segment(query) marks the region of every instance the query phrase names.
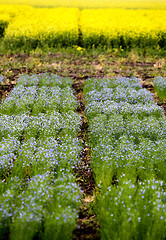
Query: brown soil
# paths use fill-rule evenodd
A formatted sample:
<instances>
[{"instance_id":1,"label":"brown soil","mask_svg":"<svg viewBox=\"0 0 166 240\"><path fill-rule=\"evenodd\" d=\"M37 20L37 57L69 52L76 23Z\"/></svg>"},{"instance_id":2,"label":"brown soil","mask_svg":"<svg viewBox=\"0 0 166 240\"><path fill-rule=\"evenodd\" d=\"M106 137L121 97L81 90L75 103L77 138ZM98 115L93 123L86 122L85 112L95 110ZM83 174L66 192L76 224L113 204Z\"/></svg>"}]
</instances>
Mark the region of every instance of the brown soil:
<instances>
[{"instance_id":1,"label":"brown soil","mask_svg":"<svg viewBox=\"0 0 166 240\"><path fill-rule=\"evenodd\" d=\"M0 85L0 101L5 98L6 98L6 97L13 88L15 85L16 84L2 84L4 85Z\"/></svg>"},{"instance_id":2,"label":"brown soil","mask_svg":"<svg viewBox=\"0 0 166 240\"><path fill-rule=\"evenodd\" d=\"M73 240L96 239L96 240L100 239L99 232L99 228L96 216L94 213L91 213L91 204L93 203L94 199L95 183L92 170L91 167L90 160L91 154L91 150L88 143L89 142L88 133L88 124L85 115L85 105L83 93L83 88L84 82L81 78L81 80L77 79L78 80L74 80L73 87L73 88L76 92L76 96L78 101L79 101L79 106L77 110L77 111L81 116L82 120L81 129L78 137L82 140L83 144L83 149L81 153L81 163L77 166L75 167L74 171L76 176L76 180L78 184L83 192L82 206L80 207L79 214L79 219L77 220L77 224L78 228L74 231L73 236Z\"/></svg>"}]
</instances>

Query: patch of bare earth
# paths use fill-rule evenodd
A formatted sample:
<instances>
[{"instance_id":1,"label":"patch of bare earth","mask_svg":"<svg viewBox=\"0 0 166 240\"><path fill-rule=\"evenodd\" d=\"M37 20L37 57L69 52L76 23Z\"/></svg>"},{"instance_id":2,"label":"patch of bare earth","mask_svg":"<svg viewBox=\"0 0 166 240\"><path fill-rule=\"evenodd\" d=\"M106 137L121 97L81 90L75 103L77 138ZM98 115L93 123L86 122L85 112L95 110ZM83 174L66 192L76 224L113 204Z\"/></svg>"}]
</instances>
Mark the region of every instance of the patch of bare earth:
<instances>
[{"instance_id":1,"label":"patch of bare earth","mask_svg":"<svg viewBox=\"0 0 166 240\"><path fill-rule=\"evenodd\" d=\"M15 82L10 83L12 82L8 83L5 82L1 84L0 87L0 103L1 101L1 100L7 97L10 91L14 88L15 84Z\"/></svg>"}]
</instances>

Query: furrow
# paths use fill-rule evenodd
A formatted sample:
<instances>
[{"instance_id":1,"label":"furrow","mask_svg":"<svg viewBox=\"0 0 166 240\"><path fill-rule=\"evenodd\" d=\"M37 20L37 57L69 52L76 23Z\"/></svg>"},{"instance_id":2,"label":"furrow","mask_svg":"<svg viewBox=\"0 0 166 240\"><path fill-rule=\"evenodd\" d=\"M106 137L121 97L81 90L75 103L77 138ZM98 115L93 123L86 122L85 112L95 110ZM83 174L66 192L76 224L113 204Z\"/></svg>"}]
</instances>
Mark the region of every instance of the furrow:
<instances>
[{"instance_id":1,"label":"furrow","mask_svg":"<svg viewBox=\"0 0 166 240\"><path fill-rule=\"evenodd\" d=\"M89 144L88 123L85 114L85 104L83 92L84 80L80 80L76 79L78 80L74 80L73 87L76 93L76 97L79 103L79 105L77 109L77 111L81 117L82 121L81 123L79 135L79 139L81 139L83 146L83 148L81 154L81 160L80 164L76 166L74 170L76 178L76 181L81 188L81 189L83 193L82 204L79 210L79 217L77 223L78 228L73 232L73 238L74 240L89 239L100 239L99 234L99 227L98 223L97 218L93 211L93 206L92 206L95 199L95 183L93 173L91 166L91 153L92 149L91 149Z\"/></svg>"}]
</instances>

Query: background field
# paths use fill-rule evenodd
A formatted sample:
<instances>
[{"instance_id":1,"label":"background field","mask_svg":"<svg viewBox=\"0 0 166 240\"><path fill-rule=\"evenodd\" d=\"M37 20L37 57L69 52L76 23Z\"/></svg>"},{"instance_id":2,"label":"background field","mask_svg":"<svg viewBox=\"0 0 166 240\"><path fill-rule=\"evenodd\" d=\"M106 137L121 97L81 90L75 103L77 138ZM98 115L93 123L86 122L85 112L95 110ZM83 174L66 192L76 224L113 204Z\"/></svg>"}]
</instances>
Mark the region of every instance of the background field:
<instances>
[{"instance_id":1,"label":"background field","mask_svg":"<svg viewBox=\"0 0 166 240\"><path fill-rule=\"evenodd\" d=\"M127 51L134 48L140 48L145 52L147 48L155 49L156 51L165 50L166 42L166 1L150 1L146 0L138 1L109 1L105 0L104 2L100 1L47 1L47 6L44 1L25 1L21 2L17 1L1 1L0 10L0 48L1 52L6 51L22 51L26 53L38 48L48 52L56 47L73 47L78 46L84 48L94 48L99 47L104 49L108 48L112 49L117 48ZM21 5L14 5L16 4L23 4Z\"/></svg>"},{"instance_id":2,"label":"background field","mask_svg":"<svg viewBox=\"0 0 166 240\"><path fill-rule=\"evenodd\" d=\"M165 9L166 7L166 1L164 0L158 0L160 1L154 0L105 0L57 0L47 0L49 1L41 0L1 0L1 4L15 4L28 5L40 7L70 7L89 8L160 8Z\"/></svg>"}]
</instances>

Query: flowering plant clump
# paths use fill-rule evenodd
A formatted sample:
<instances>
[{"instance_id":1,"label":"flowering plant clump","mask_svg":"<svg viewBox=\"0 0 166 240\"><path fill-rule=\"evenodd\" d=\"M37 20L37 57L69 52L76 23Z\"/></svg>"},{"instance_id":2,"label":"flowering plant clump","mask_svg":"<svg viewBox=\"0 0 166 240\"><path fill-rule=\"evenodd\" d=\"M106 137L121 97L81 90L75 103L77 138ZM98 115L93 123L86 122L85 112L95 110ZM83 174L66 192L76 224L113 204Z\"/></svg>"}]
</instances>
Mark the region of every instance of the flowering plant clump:
<instances>
[{"instance_id":1,"label":"flowering plant clump","mask_svg":"<svg viewBox=\"0 0 166 240\"><path fill-rule=\"evenodd\" d=\"M20 142L14 137L11 137L7 138L3 138L0 142L0 179L4 179L10 172L13 166L14 162L15 161L17 156L17 152L20 146Z\"/></svg>"},{"instance_id":2,"label":"flowering plant clump","mask_svg":"<svg viewBox=\"0 0 166 240\"><path fill-rule=\"evenodd\" d=\"M77 105L75 97L71 88L72 81L67 78L61 78L56 75L43 74L30 76L25 74L20 76L16 85L7 98L3 100L0 106L0 184L1 188L0 193L1 204L0 209L0 238L4 238L5 234L10 234L10 239L25 239L30 240L36 237L39 239L46 239L50 238L59 239L63 236L63 239L69 239L76 225L76 219L78 215L78 210L81 192L75 181L73 174L73 168L80 162L81 143L77 136L81 121L80 116L75 112Z\"/></svg>"},{"instance_id":3,"label":"flowering plant clump","mask_svg":"<svg viewBox=\"0 0 166 240\"><path fill-rule=\"evenodd\" d=\"M37 89L36 86L26 87L22 86L24 85L19 85L19 86L13 89L10 94L6 99L2 100L2 102L0 106L0 113L10 115L18 114L22 114L30 111L33 105L35 97L37 93Z\"/></svg>"},{"instance_id":4,"label":"flowering plant clump","mask_svg":"<svg viewBox=\"0 0 166 240\"><path fill-rule=\"evenodd\" d=\"M27 74L24 74L20 76L17 82L17 87L21 85L25 86L23 87L37 86L39 83L39 76L37 75L33 75L31 76Z\"/></svg>"},{"instance_id":5,"label":"flowering plant clump","mask_svg":"<svg viewBox=\"0 0 166 240\"><path fill-rule=\"evenodd\" d=\"M0 84L4 81L4 77L2 76L0 76Z\"/></svg>"},{"instance_id":6,"label":"flowering plant clump","mask_svg":"<svg viewBox=\"0 0 166 240\"><path fill-rule=\"evenodd\" d=\"M154 116L158 118L162 116L163 114L163 109L156 104L149 103L143 104L144 103L132 104L128 103L121 101L123 102L118 102L110 100L105 100L107 101L99 101L101 102L96 101L88 102L87 100L86 112L88 117L90 117L90 118L97 115L98 114L106 114L106 115L111 117L111 115L113 115L117 113L123 115L123 118L130 117L128 116L133 117L131 116L136 115L140 118L142 118L146 116Z\"/></svg>"},{"instance_id":7,"label":"flowering plant clump","mask_svg":"<svg viewBox=\"0 0 166 240\"><path fill-rule=\"evenodd\" d=\"M17 138L17 139L21 140L22 134L23 136L24 129L27 125L26 120L28 117L29 116L25 114L17 115L10 115L0 114L0 141L3 138L7 138L12 136Z\"/></svg>"},{"instance_id":8,"label":"flowering plant clump","mask_svg":"<svg viewBox=\"0 0 166 240\"><path fill-rule=\"evenodd\" d=\"M137 90L141 89L141 83L137 80L139 79L135 77L129 78L124 77L120 77L118 78L112 78L108 79L102 78L97 79L95 78L90 78L86 80L86 83L84 87L84 91L86 94L92 90L98 90L96 91L104 90L109 91L113 90L112 91L118 87L129 88Z\"/></svg>"},{"instance_id":9,"label":"flowering plant clump","mask_svg":"<svg viewBox=\"0 0 166 240\"><path fill-rule=\"evenodd\" d=\"M95 180L99 190L95 207L99 220L102 239L155 239L157 238L165 240L166 235L165 194L166 168L166 119L163 113L163 109L156 104L153 99L153 95L146 90L141 88L139 79L133 78L119 78L115 79L89 79L86 81L84 91L86 103L86 113L89 124L90 144L92 148L92 167L94 172ZM145 193L145 197L141 192Z\"/></svg>"},{"instance_id":10,"label":"flowering plant clump","mask_svg":"<svg viewBox=\"0 0 166 240\"><path fill-rule=\"evenodd\" d=\"M51 74L51 75L47 73L41 73L43 74L39 74L38 76L40 79L39 83L39 87L45 86L50 87L54 87L59 86L60 88L64 88L68 86L71 87L72 85L72 80L69 78L65 77L61 77L61 78L56 74Z\"/></svg>"},{"instance_id":11,"label":"flowering plant clump","mask_svg":"<svg viewBox=\"0 0 166 240\"><path fill-rule=\"evenodd\" d=\"M160 77L161 76L157 77L154 79L154 89L157 94L161 100L166 100L166 78Z\"/></svg>"},{"instance_id":12,"label":"flowering plant clump","mask_svg":"<svg viewBox=\"0 0 166 240\"><path fill-rule=\"evenodd\" d=\"M77 105L75 97L71 88L71 83L68 78L58 80L57 75L49 77L48 78L46 74L46 80L44 83L43 79L45 75L38 76L34 75L30 76L26 75L23 75L19 78L18 83L7 98L3 100L0 106L0 113L10 115L14 115L26 113L31 111L31 115L38 115L39 113L43 113L52 112L53 110L61 112L75 111ZM40 79L42 79L42 83L40 85ZM51 81L49 87L49 80ZM55 82L53 85L53 80Z\"/></svg>"}]
</instances>

